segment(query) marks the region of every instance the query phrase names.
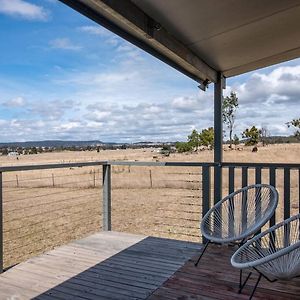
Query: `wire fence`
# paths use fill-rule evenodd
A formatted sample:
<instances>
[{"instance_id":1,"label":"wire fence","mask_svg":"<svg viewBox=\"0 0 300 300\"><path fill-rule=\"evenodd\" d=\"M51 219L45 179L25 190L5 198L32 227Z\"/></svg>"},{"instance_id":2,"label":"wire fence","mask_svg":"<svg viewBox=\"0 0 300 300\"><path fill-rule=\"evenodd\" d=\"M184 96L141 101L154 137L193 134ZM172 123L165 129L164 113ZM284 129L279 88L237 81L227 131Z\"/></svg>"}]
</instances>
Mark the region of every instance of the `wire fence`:
<instances>
[{"instance_id":1,"label":"wire fence","mask_svg":"<svg viewBox=\"0 0 300 300\"><path fill-rule=\"evenodd\" d=\"M70 168L57 169L8 172L3 174L3 230L4 252L4 268L23 261L29 257L34 256L58 246L101 230L102 226L102 172L101 167L94 167Z\"/></svg>"},{"instance_id":2,"label":"wire fence","mask_svg":"<svg viewBox=\"0 0 300 300\"><path fill-rule=\"evenodd\" d=\"M3 173L3 223L4 257L5 266L11 266L28 258L73 240L78 239L103 229L103 215L102 166L92 166L39 170L18 171ZM111 213L112 227L113 231L119 231L199 242L201 238L199 227L203 212L214 204L214 167L210 166L211 170L210 178L204 178L202 166L150 166L146 164L141 166L125 165L111 165L112 195L112 208ZM236 166L234 172L234 182L230 181L229 167L223 168L223 181L222 196L229 194L231 189L236 190L246 184L254 184L259 180L263 183L268 183L276 177L276 184L280 197L279 205L276 211L276 220L279 221L285 218L287 206L291 215L299 212L300 186L300 170L289 168L289 174L284 168L278 169L272 176L269 169L262 169L260 173L255 169L250 168L245 171ZM203 194L203 183L205 179L210 182L208 195ZM209 201L204 209L203 201Z\"/></svg>"}]
</instances>

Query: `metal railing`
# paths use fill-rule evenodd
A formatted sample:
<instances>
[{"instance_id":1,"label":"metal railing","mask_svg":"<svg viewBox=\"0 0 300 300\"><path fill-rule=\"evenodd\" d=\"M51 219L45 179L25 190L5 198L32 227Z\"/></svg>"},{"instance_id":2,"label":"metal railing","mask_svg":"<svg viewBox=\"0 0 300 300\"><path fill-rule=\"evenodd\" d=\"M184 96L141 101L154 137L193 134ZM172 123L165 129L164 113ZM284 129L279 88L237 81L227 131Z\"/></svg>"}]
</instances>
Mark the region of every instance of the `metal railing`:
<instances>
[{"instance_id":1,"label":"metal railing","mask_svg":"<svg viewBox=\"0 0 300 300\"><path fill-rule=\"evenodd\" d=\"M112 183L111 179L112 175L112 166L158 167L188 167L200 169L201 178L199 178L199 189L201 192L200 204L202 207L202 217L209 210L212 205L220 200L217 195L225 195L232 192L236 189L242 187L255 183L268 183L282 190L282 195L280 200L280 204L283 208L283 216L279 218L287 219L291 214L291 196L297 199L298 212L300 212L300 164L264 163L235 163L225 162L221 164L207 162L151 162L129 161L97 161L92 162L69 163L17 166L0 167L0 273L3 269L3 173L25 171L68 168L74 168L98 166L102 166L102 229L107 231L112 229L111 198ZM216 178L216 173L223 174L223 183L222 187L214 186L214 182L213 178ZM293 195L291 195L291 179L293 179L293 183L297 191L293 191ZM276 216L275 214L268 225L271 226L276 223ZM249 178L252 177L252 182Z\"/></svg>"}]
</instances>

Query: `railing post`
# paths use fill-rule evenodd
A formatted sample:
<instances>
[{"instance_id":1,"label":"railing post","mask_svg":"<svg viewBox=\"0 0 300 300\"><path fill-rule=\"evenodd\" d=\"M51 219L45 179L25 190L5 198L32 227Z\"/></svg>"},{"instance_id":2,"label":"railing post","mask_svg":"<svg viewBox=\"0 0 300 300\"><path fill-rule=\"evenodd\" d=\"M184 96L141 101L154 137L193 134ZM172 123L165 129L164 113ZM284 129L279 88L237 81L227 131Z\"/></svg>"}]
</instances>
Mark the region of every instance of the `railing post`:
<instances>
[{"instance_id":1,"label":"railing post","mask_svg":"<svg viewBox=\"0 0 300 300\"><path fill-rule=\"evenodd\" d=\"M290 217L290 168L284 168L284 219L286 219Z\"/></svg>"},{"instance_id":2,"label":"railing post","mask_svg":"<svg viewBox=\"0 0 300 300\"><path fill-rule=\"evenodd\" d=\"M2 172L0 172L0 273L3 273L3 247L4 249L3 240L3 185L2 176Z\"/></svg>"},{"instance_id":3,"label":"railing post","mask_svg":"<svg viewBox=\"0 0 300 300\"><path fill-rule=\"evenodd\" d=\"M210 208L210 196L211 190L210 192L211 187L210 185L211 181L210 168L209 166L203 166L202 169L202 219ZM205 243L208 241L203 237L202 238L202 242Z\"/></svg>"},{"instance_id":4,"label":"railing post","mask_svg":"<svg viewBox=\"0 0 300 300\"><path fill-rule=\"evenodd\" d=\"M110 231L111 229L111 165L109 164L104 164L103 167L103 231Z\"/></svg>"}]
</instances>

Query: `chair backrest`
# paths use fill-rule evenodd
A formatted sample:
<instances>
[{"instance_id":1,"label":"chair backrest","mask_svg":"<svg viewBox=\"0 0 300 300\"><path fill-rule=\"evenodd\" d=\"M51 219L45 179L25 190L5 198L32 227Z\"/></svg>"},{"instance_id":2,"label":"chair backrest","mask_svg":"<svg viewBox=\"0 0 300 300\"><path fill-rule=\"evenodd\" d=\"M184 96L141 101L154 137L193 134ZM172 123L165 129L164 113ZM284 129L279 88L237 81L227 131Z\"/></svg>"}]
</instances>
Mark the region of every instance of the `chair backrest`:
<instances>
[{"instance_id":1,"label":"chair backrest","mask_svg":"<svg viewBox=\"0 0 300 300\"><path fill-rule=\"evenodd\" d=\"M206 238L214 242L223 243L235 242L245 239L258 231L273 215L278 203L278 192L274 187L266 184L255 184L242 188L227 196L208 211L202 220L201 227L202 235Z\"/></svg>"},{"instance_id":2,"label":"chair backrest","mask_svg":"<svg viewBox=\"0 0 300 300\"><path fill-rule=\"evenodd\" d=\"M235 252L231 259L232 265L238 268L244 268L255 267L262 272L273 278L280 279L289 279L300 275L300 213L287 219L273 226L262 233L255 236Z\"/></svg>"}]
</instances>

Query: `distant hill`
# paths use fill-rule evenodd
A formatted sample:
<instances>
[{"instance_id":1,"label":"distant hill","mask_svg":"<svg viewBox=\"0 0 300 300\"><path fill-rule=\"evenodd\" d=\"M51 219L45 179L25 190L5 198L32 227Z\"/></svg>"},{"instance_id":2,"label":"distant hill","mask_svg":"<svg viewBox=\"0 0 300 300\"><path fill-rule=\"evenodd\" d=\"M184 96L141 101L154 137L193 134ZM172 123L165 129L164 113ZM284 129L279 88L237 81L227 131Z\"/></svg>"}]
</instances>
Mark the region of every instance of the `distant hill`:
<instances>
[{"instance_id":1,"label":"distant hill","mask_svg":"<svg viewBox=\"0 0 300 300\"><path fill-rule=\"evenodd\" d=\"M105 143L101 141L97 140L85 141L75 141L55 140L47 140L43 141L34 141L18 142L4 143L0 143L0 147L13 147L11 148L20 147L26 148L33 147L56 147L54 148L61 147L70 147L74 146L81 147L91 146L98 145L104 145L102 144L109 145L113 145L116 143Z\"/></svg>"}]
</instances>

